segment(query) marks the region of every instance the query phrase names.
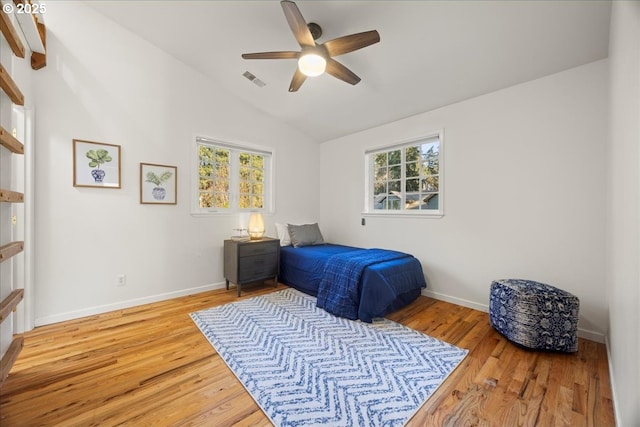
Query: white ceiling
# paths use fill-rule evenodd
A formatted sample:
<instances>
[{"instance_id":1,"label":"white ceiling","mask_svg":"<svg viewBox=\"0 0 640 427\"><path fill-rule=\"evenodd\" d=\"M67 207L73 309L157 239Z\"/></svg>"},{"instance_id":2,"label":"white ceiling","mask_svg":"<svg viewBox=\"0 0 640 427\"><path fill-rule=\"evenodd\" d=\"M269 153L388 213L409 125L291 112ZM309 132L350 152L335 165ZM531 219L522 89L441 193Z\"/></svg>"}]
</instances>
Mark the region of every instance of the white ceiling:
<instances>
[{"instance_id":1,"label":"white ceiling","mask_svg":"<svg viewBox=\"0 0 640 427\"><path fill-rule=\"evenodd\" d=\"M336 58L363 79L359 84L352 86L327 75L307 79L298 92L289 94L288 87L296 65L295 60L242 60L241 53L299 49L277 0L263 1L87 1L96 10L211 78L215 82L250 104L321 142L396 120L604 58L608 55L610 2L584 1L296 1L307 22L317 22L324 31L319 43L348 34L376 29L382 42ZM266 83L261 89L241 75L248 70Z\"/></svg>"}]
</instances>

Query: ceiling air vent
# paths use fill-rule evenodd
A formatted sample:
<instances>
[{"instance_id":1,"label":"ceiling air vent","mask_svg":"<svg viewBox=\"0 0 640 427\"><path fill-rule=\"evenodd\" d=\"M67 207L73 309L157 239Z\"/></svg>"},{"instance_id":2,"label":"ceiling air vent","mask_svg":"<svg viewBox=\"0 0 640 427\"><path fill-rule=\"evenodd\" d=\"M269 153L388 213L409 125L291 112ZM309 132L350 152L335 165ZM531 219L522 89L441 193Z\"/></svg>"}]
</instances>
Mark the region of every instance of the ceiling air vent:
<instances>
[{"instance_id":1,"label":"ceiling air vent","mask_svg":"<svg viewBox=\"0 0 640 427\"><path fill-rule=\"evenodd\" d=\"M252 82L259 87L263 87L267 84L261 80L255 76L255 75L248 71L244 71L243 76Z\"/></svg>"}]
</instances>

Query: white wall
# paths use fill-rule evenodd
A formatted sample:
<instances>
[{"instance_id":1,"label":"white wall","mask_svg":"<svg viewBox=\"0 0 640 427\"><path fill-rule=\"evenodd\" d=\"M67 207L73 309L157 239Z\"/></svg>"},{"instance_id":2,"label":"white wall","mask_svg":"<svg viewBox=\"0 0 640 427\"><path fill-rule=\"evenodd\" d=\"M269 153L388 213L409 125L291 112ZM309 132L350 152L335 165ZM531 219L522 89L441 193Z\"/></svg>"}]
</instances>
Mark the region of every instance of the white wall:
<instances>
[{"instance_id":1,"label":"white wall","mask_svg":"<svg viewBox=\"0 0 640 427\"><path fill-rule=\"evenodd\" d=\"M608 62L604 60L328 142L321 145L321 227L329 241L371 247L375 246L407 251L421 260L427 278L429 295L475 307L487 309L491 280L503 278L527 278L555 285L579 296L581 304L579 327L583 336L601 340L606 330L606 291L604 285L605 143L607 136L607 104ZM444 129L445 216L441 219L368 217L366 226L359 225L364 202L364 149L413 138L438 129Z\"/></svg>"},{"instance_id":2,"label":"white wall","mask_svg":"<svg viewBox=\"0 0 640 427\"><path fill-rule=\"evenodd\" d=\"M611 375L616 403L616 413L619 426L640 426L640 394L637 387L640 382L640 369L638 365L640 358L640 277L639 263L640 257L640 144L640 3L620 1L612 3L612 15L610 39L611 88L609 154L610 167L609 196L607 223L607 274L606 287L609 291L609 340Z\"/></svg>"},{"instance_id":3,"label":"white wall","mask_svg":"<svg viewBox=\"0 0 640 427\"><path fill-rule=\"evenodd\" d=\"M190 215L191 160L195 134L270 147L275 153L276 214L266 218L268 230L274 236L273 222L285 211L287 219L316 218L320 206L312 189L318 188L318 165L299 160L317 158L319 147L300 133L281 124L234 98L213 82L79 2L60 2L47 10L48 66L33 77L37 91L36 220L36 324L44 324L149 301L207 289L223 282L222 244L239 224L238 217L195 217ZM121 145L121 189L77 188L72 185L72 142L73 138ZM178 201L176 205L139 205L139 162L175 165L178 169ZM126 274L126 287L116 287L117 274Z\"/></svg>"}]
</instances>

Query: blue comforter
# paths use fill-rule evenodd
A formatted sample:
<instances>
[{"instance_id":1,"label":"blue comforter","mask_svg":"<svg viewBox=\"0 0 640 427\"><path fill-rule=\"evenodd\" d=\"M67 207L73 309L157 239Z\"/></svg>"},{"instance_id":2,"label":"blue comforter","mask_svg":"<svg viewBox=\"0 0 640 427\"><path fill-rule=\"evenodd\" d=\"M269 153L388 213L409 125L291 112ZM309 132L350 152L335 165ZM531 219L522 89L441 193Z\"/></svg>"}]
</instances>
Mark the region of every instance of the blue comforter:
<instances>
[{"instance_id":1,"label":"blue comforter","mask_svg":"<svg viewBox=\"0 0 640 427\"><path fill-rule=\"evenodd\" d=\"M318 286L317 306L337 316L343 317L354 320L358 318L361 291L360 287L360 279L366 267L379 263L404 258L412 256L405 253L381 249L364 249L345 253L341 253L331 256L325 266L322 280Z\"/></svg>"}]
</instances>

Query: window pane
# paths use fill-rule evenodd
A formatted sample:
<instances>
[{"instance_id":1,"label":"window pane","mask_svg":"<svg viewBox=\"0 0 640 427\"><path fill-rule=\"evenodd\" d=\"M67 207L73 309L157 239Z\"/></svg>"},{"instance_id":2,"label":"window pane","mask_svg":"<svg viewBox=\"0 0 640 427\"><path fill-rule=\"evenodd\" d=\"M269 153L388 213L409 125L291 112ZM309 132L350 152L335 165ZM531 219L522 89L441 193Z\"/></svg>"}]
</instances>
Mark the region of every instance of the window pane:
<instances>
[{"instance_id":1,"label":"window pane","mask_svg":"<svg viewBox=\"0 0 640 427\"><path fill-rule=\"evenodd\" d=\"M227 180L219 179L214 182L214 191L223 193L222 192L226 193L229 192L229 181Z\"/></svg>"},{"instance_id":2,"label":"window pane","mask_svg":"<svg viewBox=\"0 0 640 427\"><path fill-rule=\"evenodd\" d=\"M406 166L406 176L407 178L420 176L419 175L419 171L418 164L417 162L413 162L411 163L407 163Z\"/></svg>"},{"instance_id":3,"label":"window pane","mask_svg":"<svg viewBox=\"0 0 640 427\"><path fill-rule=\"evenodd\" d=\"M252 205L251 207L255 209L256 208L262 208L263 206L263 200L262 196L258 195L254 195L252 198Z\"/></svg>"},{"instance_id":4,"label":"window pane","mask_svg":"<svg viewBox=\"0 0 640 427\"><path fill-rule=\"evenodd\" d=\"M209 208L213 206L213 197L211 193L200 193L199 198L199 207L204 208Z\"/></svg>"},{"instance_id":5,"label":"window pane","mask_svg":"<svg viewBox=\"0 0 640 427\"><path fill-rule=\"evenodd\" d=\"M199 146L199 176L203 176L205 177L210 176L213 172L213 163L214 165L213 156L213 147Z\"/></svg>"},{"instance_id":6,"label":"window pane","mask_svg":"<svg viewBox=\"0 0 640 427\"><path fill-rule=\"evenodd\" d=\"M199 167L199 176L204 177L208 177L212 175L213 173L213 166L211 165L202 165L202 163Z\"/></svg>"},{"instance_id":7,"label":"window pane","mask_svg":"<svg viewBox=\"0 0 640 427\"><path fill-rule=\"evenodd\" d=\"M423 168L425 174L439 174L439 142L434 142L432 143L422 145L423 161Z\"/></svg>"},{"instance_id":8,"label":"window pane","mask_svg":"<svg viewBox=\"0 0 640 427\"><path fill-rule=\"evenodd\" d=\"M388 153L388 161L389 165L396 165L401 163L401 150L395 150Z\"/></svg>"},{"instance_id":9,"label":"window pane","mask_svg":"<svg viewBox=\"0 0 640 427\"><path fill-rule=\"evenodd\" d=\"M405 209L419 209L420 201L419 203L420 198L420 194L407 194L406 197Z\"/></svg>"},{"instance_id":10,"label":"window pane","mask_svg":"<svg viewBox=\"0 0 640 427\"><path fill-rule=\"evenodd\" d=\"M434 193L430 194L422 195L422 200L421 207L419 207L423 210L437 210L438 208L438 201L439 197L438 193Z\"/></svg>"},{"instance_id":11,"label":"window pane","mask_svg":"<svg viewBox=\"0 0 640 427\"><path fill-rule=\"evenodd\" d=\"M386 194L387 192L387 183L385 182L381 182L379 183L375 183L374 186L374 195Z\"/></svg>"},{"instance_id":12,"label":"window pane","mask_svg":"<svg viewBox=\"0 0 640 427\"><path fill-rule=\"evenodd\" d=\"M422 186L421 190L424 191L430 192L434 192L439 190L439 180L437 174L436 176L432 176L428 177L427 178L422 180Z\"/></svg>"},{"instance_id":13,"label":"window pane","mask_svg":"<svg viewBox=\"0 0 640 427\"><path fill-rule=\"evenodd\" d=\"M420 158L421 152L421 147L419 146L414 146L410 147L407 147L405 150L406 162L416 162L421 159Z\"/></svg>"},{"instance_id":14,"label":"window pane","mask_svg":"<svg viewBox=\"0 0 640 427\"><path fill-rule=\"evenodd\" d=\"M413 179L408 179L406 180L405 191L408 192L416 192L420 190L419 185L420 180L417 178Z\"/></svg>"},{"instance_id":15,"label":"window pane","mask_svg":"<svg viewBox=\"0 0 640 427\"><path fill-rule=\"evenodd\" d=\"M239 157L239 161L241 166L249 166L250 164L251 155L248 153L240 153Z\"/></svg>"},{"instance_id":16,"label":"window pane","mask_svg":"<svg viewBox=\"0 0 640 427\"><path fill-rule=\"evenodd\" d=\"M240 181L240 192L243 193L250 193L251 189L251 186L249 181Z\"/></svg>"},{"instance_id":17,"label":"window pane","mask_svg":"<svg viewBox=\"0 0 640 427\"><path fill-rule=\"evenodd\" d=\"M258 168L263 169L264 167L264 156L260 155L252 155L252 165L254 168Z\"/></svg>"},{"instance_id":18,"label":"window pane","mask_svg":"<svg viewBox=\"0 0 640 427\"><path fill-rule=\"evenodd\" d=\"M401 177L401 170L402 170L400 165L396 166L393 166L389 168L389 179L400 179Z\"/></svg>"},{"instance_id":19,"label":"window pane","mask_svg":"<svg viewBox=\"0 0 640 427\"><path fill-rule=\"evenodd\" d=\"M401 190L401 182L399 181L392 181L388 183L388 185L389 193L396 192L400 192Z\"/></svg>"},{"instance_id":20,"label":"window pane","mask_svg":"<svg viewBox=\"0 0 640 427\"><path fill-rule=\"evenodd\" d=\"M229 199L228 194L225 194L217 193L213 196L215 196L215 207L222 208L229 208Z\"/></svg>"},{"instance_id":21,"label":"window pane","mask_svg":"<svg viewBox=\"0 0 640 427\"><path fill-rule=\"evenodd\" d=\"M384 153L379 153L375 155L374 162L376 166L386 166L387 164L387 154L386 152Z\"/></svg>"},{"instance_id":22,"label":"window pane","mask_svg":"<svg viewBox=\"0 0 640 427\"><path fill-rule=\"evenodd\" d=\"M250 198L249 194L242 194L240 195L239 204L239 208L243 209L247 209L251 207L250 204Z\"/></svg>"},{"instance_id":23,"label":"window pane","mask_svg":"<svg viewBox=\"0 0 640 427\"><path fill-rule=\"evenodd\" d=\"M400 197L394 194L384 194L374 198L374 209L379 209L383 210L390 209L397 209L400 205Z\"/></svg>"},{"instance_id":24,"label":"window pane","mask_svg":"<svg viewBox=\"0 0 640 427\"><path fill-rule=\"evenodd\" d=\"M375 179L376 181L381 180L385 180L388 178L387 173L387 167L378 167L380 168L376 168L375 175Z\"/></svg>"},{"instance_id":25,"label":"window pane","mask_svg":"<svg viewBox=\"0 0 640 427\"><path fill-rule=\"evenodd\" d=\"M217 163L215 166L215 175L219 177L228 178L229 176L229 166L230 165L226 164Z\"/></svg>"},{"instance_id":26,"label":"window pane","mask_svg":"<svg viewBox=\"0 0 640 427\"><path fill-rule=\"evenodd\" d=\"M249 180L251 175L251 171L250 167L245 166L241 166L239 169L240 179L243 180Z\"/></svg>"},{"instance_id":27,"label":"window pane","mask_svg":"<svg viewBox=\"0 0 640 427\"><path fill-rule=\"evenodd\" d=\"M208 191L212 191L213 189L213 180L204 178L200 178L199 181L199 190Z\"/></svg>"}]
</instances>

